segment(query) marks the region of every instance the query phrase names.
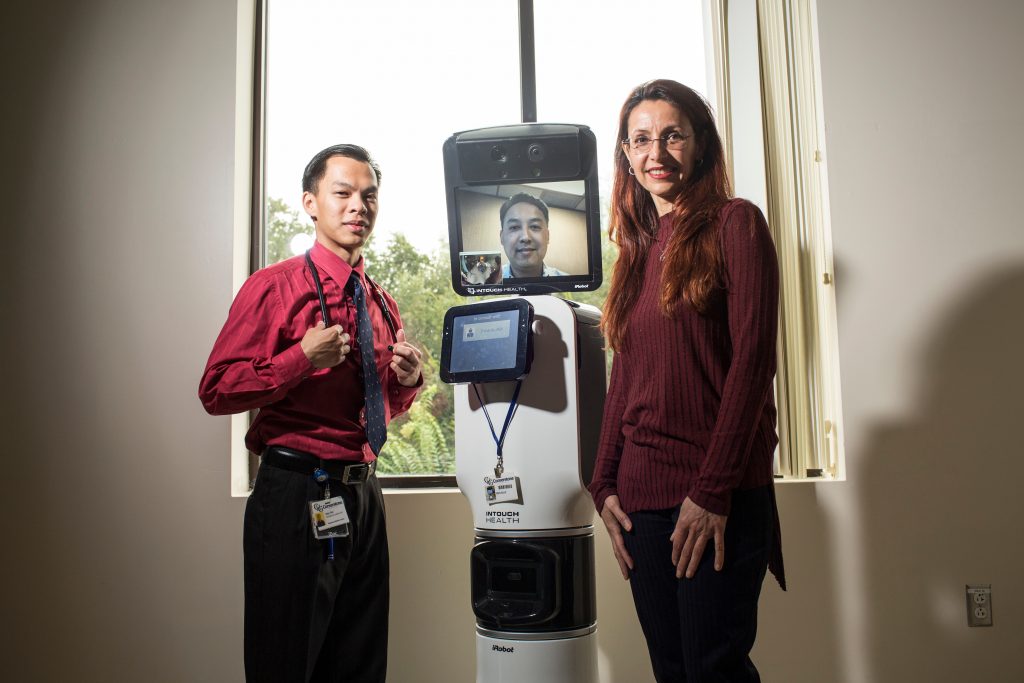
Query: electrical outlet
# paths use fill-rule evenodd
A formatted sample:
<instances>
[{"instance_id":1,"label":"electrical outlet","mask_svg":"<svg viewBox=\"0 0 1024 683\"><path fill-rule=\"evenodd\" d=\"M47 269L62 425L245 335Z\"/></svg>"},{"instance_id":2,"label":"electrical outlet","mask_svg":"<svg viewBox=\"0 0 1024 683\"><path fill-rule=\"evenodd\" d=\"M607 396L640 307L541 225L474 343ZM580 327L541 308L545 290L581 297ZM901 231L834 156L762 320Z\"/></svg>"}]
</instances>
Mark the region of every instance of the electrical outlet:
<instances>
[{"instance_id":1,"label":"electrical outlet","mask_svg":"<svg viewBox=\"0 0 1024 683\"><path fill-rule=\"evenodd\" d=\"M967 622L969 627L993 626L992 609L991 584L967 584L966 589Z\"/></svg>"}]
</instances>

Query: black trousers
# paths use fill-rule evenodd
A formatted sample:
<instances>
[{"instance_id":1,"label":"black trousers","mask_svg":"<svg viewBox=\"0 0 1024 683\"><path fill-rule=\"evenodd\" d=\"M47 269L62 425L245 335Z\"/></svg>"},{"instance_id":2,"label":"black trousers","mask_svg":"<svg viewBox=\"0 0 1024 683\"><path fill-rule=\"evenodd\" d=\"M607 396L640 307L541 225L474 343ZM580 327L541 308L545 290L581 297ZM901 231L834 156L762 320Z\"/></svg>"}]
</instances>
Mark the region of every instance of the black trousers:
<instances>
[{"instance_id":1,"label":"black trousers","mask_svg":"<svg viewBox=\"0 0 1024 683\"><path fill-rule=\"evenodd\" d=\"M311 476L262 464L245 510L243 542L245 597L245 670L248 683L382 683L386 674L389 595L389 561L382 492L375 475L363 484L344 485L332 479L331 496L342 495L353 525L349 537L334 539L334 560L328 560L328 542L313 539L308 502L323 498L322 488Z\"/></svg>"},{"instance_id":2,"label":"black trousers","mask_svg":"<svg viewBox=\"0 0 1024 683\"><path fill-rule=\"evenodd\" d=\"M646 639L656 680L660 683L743 683L761 681L749 654L755 640L757 625L757 605L773 539L773 516L769 486L734 493L725 533L725 564L721 573L714 570L714 547L709 543L693 578L676 579L670 540L680 509L631 512L632 531L624 535L625 544L634 561L630 584L639 619Z\"/></svg>"}]
</instances>

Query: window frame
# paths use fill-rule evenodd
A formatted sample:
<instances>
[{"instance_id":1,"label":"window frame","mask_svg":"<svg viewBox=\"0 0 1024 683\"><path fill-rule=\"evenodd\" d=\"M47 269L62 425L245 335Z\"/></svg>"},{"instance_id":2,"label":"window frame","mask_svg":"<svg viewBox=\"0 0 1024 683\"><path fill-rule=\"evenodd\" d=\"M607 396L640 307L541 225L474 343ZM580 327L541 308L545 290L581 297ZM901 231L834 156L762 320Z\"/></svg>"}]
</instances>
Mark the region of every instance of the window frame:
<instances>
[{"instance_id":1,"label":"window frame","mask_svg":"<svg viewBox=\"0 0 1024 683\"><path fill-rule=\"evenodd\" d=\"M714 104L731 177L743 179L734 189L764 209L778 249L782 277L778 372L776 380L780 438L776 476L779 481L837 481L845 479L833 260L827 186L815 0L702 0L709 96ZM237 20L235 161L232 295L264 261L266 114L266 44L267 0L238 0ZM249 495L259 459L248 451L243 441L253 413L242 413L231 417L231 493L238 498ZM381 476L382 488L406 492L457 488L455 475L408 475ZM749 145L735 146L737 136L761 135L764 144L750 156ZM755 89L760 108L746 105Z\"/></svg>"},{"instance_id":2,"label":"window frame","mask_svg":"<svg viewBox=\"0 0 1024 683\"><path fill-rule=\"evenodd\" d=\"M768 221L776 241L782 277L777 386L779 417L779 470L784 480L832 481L846 480L834 268L825 148L825 136L815 0L755 0L761 75Z\"/></svg>"}]
</instances>

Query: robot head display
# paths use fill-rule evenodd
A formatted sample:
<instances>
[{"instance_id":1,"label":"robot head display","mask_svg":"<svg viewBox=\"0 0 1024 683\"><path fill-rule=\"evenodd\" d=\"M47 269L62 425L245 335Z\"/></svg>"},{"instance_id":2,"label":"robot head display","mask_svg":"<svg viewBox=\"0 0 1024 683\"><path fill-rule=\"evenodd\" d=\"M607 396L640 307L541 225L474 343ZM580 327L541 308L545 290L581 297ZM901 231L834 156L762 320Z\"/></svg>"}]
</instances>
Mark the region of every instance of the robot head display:
<instances>
[{"instance_id":1,"label":"robot head display","mask_svg":"<svg viewBox=\"0 0 1024 683\"><path fill-rule=\"evenodd\" d=\"M594 135L583 125L521 124L452 135L444 146L449 218L453 288L463 296L518 294L455 307L446 312L442 339L441 378L455 387L455 437L457 482L472 507L476 540L471 556L472 606L477 619L477 682L514 680L591 682L597 680L593 507L585 486L592 472L605 393L605 364L598 309L545 294L596 289L601 283L600 232Z\"/></svg>"},{"instance_id":2,"label":"robot head display","mask_svg":"<svg viewBox=\"0 0 1024 683\"><path fill-rule=\"evenodd\" d=\"M462 295L536 294L595 290L601 285L600 214L597 192L596 142L593 133L585 126L558 124L523 124L462 132L448 139L443 148L447 199L453 288Z\"/></svg>"}]
</instances>

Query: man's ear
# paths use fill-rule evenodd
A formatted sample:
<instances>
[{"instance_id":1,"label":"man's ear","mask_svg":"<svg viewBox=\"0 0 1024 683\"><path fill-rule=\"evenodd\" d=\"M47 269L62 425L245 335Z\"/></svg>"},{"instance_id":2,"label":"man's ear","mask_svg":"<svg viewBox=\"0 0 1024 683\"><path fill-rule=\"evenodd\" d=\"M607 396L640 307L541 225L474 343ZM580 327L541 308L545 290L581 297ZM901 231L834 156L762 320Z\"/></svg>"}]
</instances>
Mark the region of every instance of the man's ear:
<instances>
[{"instance_id":1,"label":"man's ear","mask_svg":"<svg viewBox=\"0 0 1024 683\"><path fill-rule=\"evenodd\" d=\"M317 219L318 207L316 196L314 193L308 191L304 191L302 197L302 206L305 211L315 223Z\"/></svg>"}]
</instances>

